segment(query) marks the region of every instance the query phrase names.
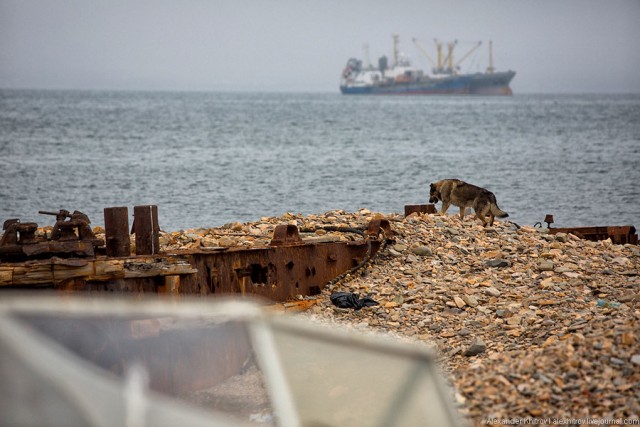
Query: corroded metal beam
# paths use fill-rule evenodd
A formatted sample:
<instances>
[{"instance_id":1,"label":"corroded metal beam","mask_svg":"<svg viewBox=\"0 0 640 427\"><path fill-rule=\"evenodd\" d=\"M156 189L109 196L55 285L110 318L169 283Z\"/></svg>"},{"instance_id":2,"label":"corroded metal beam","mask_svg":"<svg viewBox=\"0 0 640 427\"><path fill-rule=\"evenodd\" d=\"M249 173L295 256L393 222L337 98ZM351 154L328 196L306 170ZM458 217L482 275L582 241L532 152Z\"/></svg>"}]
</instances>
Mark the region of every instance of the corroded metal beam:
<instances>
[{"instance_id":1,"label":"corroded metal beam","mask_svg":"<svg viewBox=\"0 0 640 427\"><path fill-rule=\"evenodd\" d=\"M631 225L626 226L612 226L590 227L553 228L549 228L548 230L550 234L564 233L569 233L577 236L583 239L595 241L611 239L612 243L617 244L638 244L638 236L635 227Z\"/></svg>"},{"instance_id":2,"label":"corroded metal beam","mask_svg":"<svg viewBox=\"0 0 640 427\"><path fill-rule=\"evenodd\" d=\"M377 252L384 240L393 238L393 232L387 219L372 220L367 230L362 232L363 239L356 241L304 241L300 237L297 227L292 225L280 225L274 231L273 238L269 246L258 248L246 248L238 247L177 251L171 254L163 253L122 257L67 258L63 259L57 257L18 263L0 263L0 288L22 287L33 288L50 288L71 291L103 291L145 293L163 293L214 296L233 294L258 296L274 301L286 301L299 295L306 296L319 294L324 286L333 279L361 264Z\"/></svg>"}]
</instances>

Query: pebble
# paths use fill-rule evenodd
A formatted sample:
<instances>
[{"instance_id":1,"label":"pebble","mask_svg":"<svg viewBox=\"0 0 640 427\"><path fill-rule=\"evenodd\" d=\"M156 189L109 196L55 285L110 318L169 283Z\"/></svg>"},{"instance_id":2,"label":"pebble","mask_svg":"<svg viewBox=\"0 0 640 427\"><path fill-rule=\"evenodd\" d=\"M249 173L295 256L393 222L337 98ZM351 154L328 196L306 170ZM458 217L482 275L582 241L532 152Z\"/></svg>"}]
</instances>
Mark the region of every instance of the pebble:
<instances>
[{"instance_id":1,"label":"pebble","mask_svg":"<svg viewBox=\"0 0 640 427\"><path fill-rule=\"evenodd\" d=\"M424 256L432 256L433 254L432 250L429 247L425 246L420 246L416 247L411 250L415 255Z\"/></svg>"},{"instance_id":2,"label":"pebble","mask_svg":"<svg viewBox=\"0 0 640 427\"><path fill-rule=\"evenodd\" d=\"M487 348L487 347L483 340L479 338L476 338L468 348L464 351L463 355L466 356L475 356L479 354L484 352Z\"/></svg>"},{"instance_id":3,"label":"pebble","mask_svg":"<svg viewBox=\"0 0 640 427\"><path fill-rule=\"evenodd\" d=\"M509 262L503 259L491 259L486 262L486 265L490 267L507 267L509 266Z\"/></svg>"},{"instance_id":4,"label":"pebble","mask_svg":"<svg viewBox=\"0 0 640 427\"><path fill-rule=\"evenodd\" d=\"M466 304L465 301L461 298L457 296L454 297L454 301L455 305L459 308L462 308L467 305Z\"/></svg>"},{"instance_id":5,"label":"pebble","mask_svg":"<svg viewBox=\"0 0 640 427\"><path fill-rule=\"evenodd\" d=\"M544 260L538 264L538 269L541 271L553 271L555 266L555 265L552 261Z\"/></svg>"},{"instance_id":6,"label":"pebble","mask_svg":"<svg viewBox=\"0 0 640 427\"><path fill-rule=\"evenodd\" d=\"M499 290L492 286L489 287L485 289L485 293L491 296L496 297L501 295L501 293Z\"/></svg>"},{"instance_id":7,"label":"pebble","mask_svg":"<svg viewBox=\"0 0 640 427\"><path fill-rule=\"evenodd\" d=\"M464 302L471 307L477 307L479 303L477 299L472 295L464 295L461 297Z\"/></svg>"}]
</instances>

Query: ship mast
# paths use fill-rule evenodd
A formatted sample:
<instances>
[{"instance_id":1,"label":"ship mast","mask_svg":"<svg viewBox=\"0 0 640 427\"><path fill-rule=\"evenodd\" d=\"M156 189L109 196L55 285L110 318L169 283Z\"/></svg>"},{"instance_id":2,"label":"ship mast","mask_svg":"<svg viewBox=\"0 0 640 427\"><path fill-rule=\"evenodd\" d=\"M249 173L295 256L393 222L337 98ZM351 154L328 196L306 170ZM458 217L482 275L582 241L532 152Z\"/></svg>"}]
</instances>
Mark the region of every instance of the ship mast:
<instances>
[{"instance_id":1,"label":"ship mast","mask_svg":"<svg viewBox=\"0 0 640 427\"><path fill-rule=\"evenodd\" d=\"M442 46L443 48L442 42L438 41L438 39L434 39L437 51L437 68L436 68L438 73L442 72L443 65L442 64Z\"/></svg>"},{"instance_id":2,"label":"ship mast","mask_svg":"<svg viewBox=\"0 0 640 427\"><path fill-rule=\"evenodd\" d=\"M492 42L490 39L489 44L489 65L487 69L487 73L492 74L494 73L493 61L492 48Z\"/></svg>"},{"instance_id":3,"label":"ship mast","mask_svg":"<svg viewBox=\"0 0 640 427\"><path fill-rule=\"evenodd\" d=\"M369 45L368 43L364 43L363 45L364 63L364 69L368 70L369 68L370 70L371 66L369 54Z\"/></svg>"},{"instance_id":4,"label":"ship mast","mask_svg":"<svg viewBox=\"0 0 640 427\"><path fill-rule=\"evenodd\" d=\"M393 35L392 33L393 43L393 53L394 63L394 67L398 65L398 59L399 53L398 49L399 41L399 35L394 33Z\"/></svg>"}]
</instances>

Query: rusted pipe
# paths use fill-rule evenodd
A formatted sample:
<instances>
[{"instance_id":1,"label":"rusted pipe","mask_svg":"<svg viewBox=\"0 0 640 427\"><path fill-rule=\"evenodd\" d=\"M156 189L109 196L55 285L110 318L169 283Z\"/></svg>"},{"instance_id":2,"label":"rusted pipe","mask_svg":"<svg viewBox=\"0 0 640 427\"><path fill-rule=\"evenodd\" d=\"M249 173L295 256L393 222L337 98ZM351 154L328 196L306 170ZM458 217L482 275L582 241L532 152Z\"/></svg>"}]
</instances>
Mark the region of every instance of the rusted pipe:
<instances>
[{"instance_id":1,"label":"rusted pipe","mask_svg":"<svg viewBox=\"0 0 640 427\"><path fill-rule=\"evenodd\" d=\"M133 231L135 235L136 255L150 255L159 253L160 244L159 243L159 234L160 230L158 222L158 210L156 205L143 205L134 207L134 216Z\"/></svg>"},{"instance_id":2,"label":"rusted pipe","mask_svg":"<svg viewBox=\"0 0 640 427\"><path fill-rule=\"evenodd\" d=\"M106 255L112 257L121 257L130 255L130 241L129 232L128 207L113 207L104 209L105 232L106 246Z\"/></svg>"},{"instance_id":3,"label":"rusted pipe","mask_svg":"<svg viewBox=\"0 0 640 427\"><path fill-rule=\"evenodd\" d=\"M434 204L421 204L419 205L405 205L404 209L405 213L405 217L406 217L414 213L433 214L437 213L437 210Z\"/></svg>"}]
</instances>

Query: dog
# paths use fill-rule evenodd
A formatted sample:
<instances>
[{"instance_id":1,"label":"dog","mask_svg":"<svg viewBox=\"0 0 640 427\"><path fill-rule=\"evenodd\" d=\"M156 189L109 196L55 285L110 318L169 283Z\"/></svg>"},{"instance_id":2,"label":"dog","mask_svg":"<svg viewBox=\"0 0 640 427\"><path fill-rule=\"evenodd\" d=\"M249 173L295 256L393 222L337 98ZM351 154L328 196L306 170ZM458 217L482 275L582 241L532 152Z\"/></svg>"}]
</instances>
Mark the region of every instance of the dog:
<instances>
[{"instance_id":1,"label":"dog","mask_svg":"<svg viewBox=\"0 0 640 427\"><path fill-rule=\"evenodd\" d=\"M497 204L495 195L488 190L465 182L457 179L445 179L430 184L430 194L429 203L436 203L442 200L442 205L440 213L444 215L451 204L460 207L460 218L463 219L467 207L473 208L476 214L476 218L482 221L483 226L493 226L494 217L504 218L509 216L507 212L502 211ZM488 214L489 220L485 219Z\"/></svg>"}]
</instances>

